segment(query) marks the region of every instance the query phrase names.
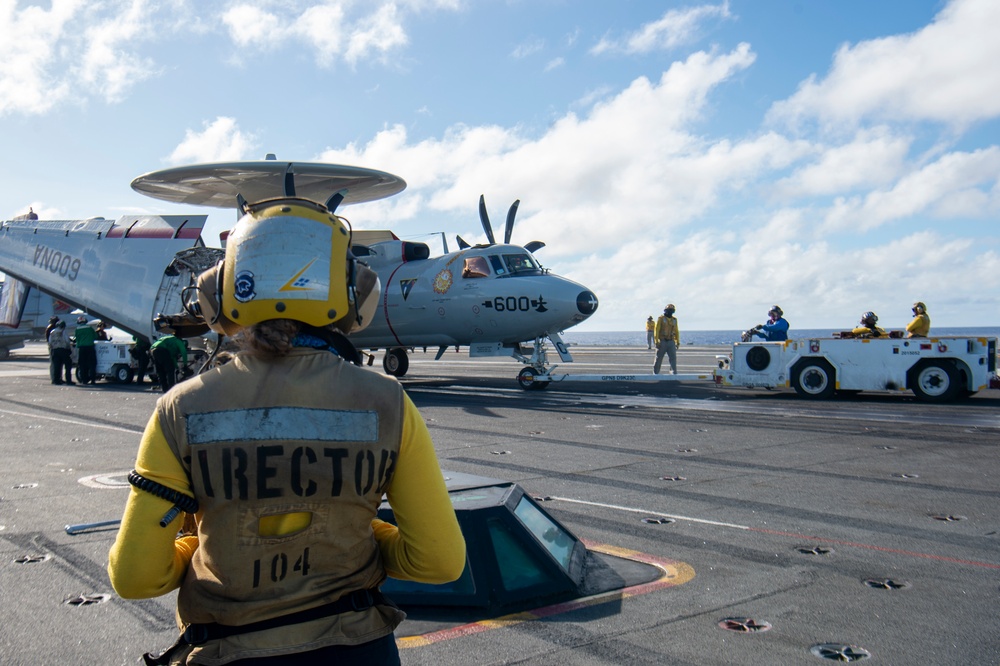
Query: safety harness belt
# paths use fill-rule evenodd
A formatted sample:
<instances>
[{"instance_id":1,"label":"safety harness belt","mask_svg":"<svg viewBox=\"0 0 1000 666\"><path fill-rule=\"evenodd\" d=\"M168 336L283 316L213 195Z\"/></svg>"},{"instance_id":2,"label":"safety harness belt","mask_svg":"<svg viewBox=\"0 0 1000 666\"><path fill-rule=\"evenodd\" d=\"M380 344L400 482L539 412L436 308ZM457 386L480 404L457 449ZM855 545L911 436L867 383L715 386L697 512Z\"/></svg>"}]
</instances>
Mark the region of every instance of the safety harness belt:
<instances>
[{"instance_id":1,"label":"safety harness belt","mask_svg":"<svg viewBox=\"0 0 1000 666\"><path fill-rule=\"evenodd\" d=\"M315 620L351 611L363 611L377 605L396 606L378 590L361 589L346 594L333 603L261 621L239 626L224 625L216 623L192 624L187 627L181 637L181 643L191 645L200 645L209 641L246 633L261 631Z\"/></svg>"}]
</instances>

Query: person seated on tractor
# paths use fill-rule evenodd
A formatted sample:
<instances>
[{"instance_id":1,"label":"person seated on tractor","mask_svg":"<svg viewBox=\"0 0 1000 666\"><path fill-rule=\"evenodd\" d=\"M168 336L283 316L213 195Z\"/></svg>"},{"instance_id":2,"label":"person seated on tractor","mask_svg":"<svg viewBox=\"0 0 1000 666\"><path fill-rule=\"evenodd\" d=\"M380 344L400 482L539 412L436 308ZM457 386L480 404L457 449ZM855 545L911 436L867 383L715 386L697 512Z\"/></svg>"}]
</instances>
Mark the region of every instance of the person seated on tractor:
<instances>
[{"instance_id":1,"label":"person seated on tractor","mask_svg":"<svg viewBox=\"0 0 1000 666\"><path fill-rule=\"evenodd\" d=\"M928 337L930 329L931 322L926 310L926 305L922 302L918 302L913 303L912 311L914 315L914 319L906 326L907 338L922 337Z\"/></svg>"},{"instance_id":2,"label":"person seated on tractor","mask_svg":"<svg viewBox=\"0 0 1000 666\"><path fill-rule=\"evenodd\" d=\"M751 330L752 335L762 337L766 341L784 341L788 340L789 323L783 317L783 310L777 305L773 305L768 312L769 322L765 324L758 324Z\"/></svg>"},{"instance_id":3,"label":"person seated on tractor","mask_svg":"<svg viewBox=\"0 0 1000 666\"><path fill-rule=\"evenodd\" d=\"M871 338L888 337L887 331L876 325L879 317L872 311L867 311L862 315L858 326L851 331L854 337Z\"/></svg>"}]
</instances>

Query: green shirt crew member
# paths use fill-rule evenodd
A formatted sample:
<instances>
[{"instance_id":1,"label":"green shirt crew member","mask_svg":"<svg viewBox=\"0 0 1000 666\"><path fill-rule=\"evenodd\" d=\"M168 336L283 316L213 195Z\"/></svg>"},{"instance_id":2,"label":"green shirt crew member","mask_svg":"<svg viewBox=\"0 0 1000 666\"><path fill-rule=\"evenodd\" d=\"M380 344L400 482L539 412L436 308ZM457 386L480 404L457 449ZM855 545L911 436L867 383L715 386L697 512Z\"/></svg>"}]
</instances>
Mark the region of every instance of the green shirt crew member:
<instances>
[{"instance_id":1,"label":"green shirt crew member","mask_svg":"<svg viewBox=\"0 0 1000 666\"><path fill-rule=\"evenodd\" d=\"M95 343L97 337L95 329L87 324L87 317L80 315L77 320L77 326L74 332L75 344L78 350L78 367L79 379L82 384L94 384L96 380L96 369L97 363Z\"/></svg>"},{"instance_id":2,"label":"green shirt crew member","mask_svg":"<svg viewBox=\"0 0 1000 666\"><path fill-rule=\"evenodd\" d=\"M187 347L184 341L171 334L161 337L151 345L151 354L159 382L163 391L169 390L176 382L176 377L179 359L186 363L187 357Z\"/></svg>"}]
</instances>

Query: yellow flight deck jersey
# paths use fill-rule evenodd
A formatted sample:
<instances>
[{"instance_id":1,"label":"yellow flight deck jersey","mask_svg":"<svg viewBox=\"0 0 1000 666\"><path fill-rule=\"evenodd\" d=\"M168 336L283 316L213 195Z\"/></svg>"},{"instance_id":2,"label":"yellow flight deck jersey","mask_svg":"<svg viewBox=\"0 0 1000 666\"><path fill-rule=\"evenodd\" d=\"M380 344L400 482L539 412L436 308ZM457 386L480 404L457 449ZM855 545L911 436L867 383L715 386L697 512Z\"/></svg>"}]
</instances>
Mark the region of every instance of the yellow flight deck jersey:
<instances>
[{"instance_id":1,"label":"yellow flight deck jersey","mask_svg":"<svg viewBox=\"0 0 1000 666\"><path fill-rule=\"evenodd\" d=\"M160 398L143 435L135 467L142 476L199 500L197 534L177 538L181 516L162 529L158 523L173 504L132 487L116 542L110 551L108 571L114 588L122 598L149 598L178 589L177 612L179 625L210 623L239 626L329 604L355 590L377 588L386 576L438 584L459 578L465 566L465 546L425 423L397 381L349 364L326 350L296 349L284 358L263 360L243 353L224 366L184 382ZM211 641L192 649L187 664L224 664L234 660L302 652L338 644L361 644L390 634L405 615L389 605L364 610ZM398 527L375 518L384 491L392 507Z\"/></svg>"},{"instance_id":2,"label":"yellow flight deck jersey","mask_svg":"<svg viewBox=\"0 0 1000 666\"><path fill-rule=\"evenodd\" d=\"M918 314L906 327L907 337L928 337L931 323L928 314Z\"/></svg>"},{"instance_id":3,"label":"yellow flight deck jersey","mask_svg":"<svg viewBox=\"0 0 1000 666\"><path fill-rule=\"evenodd\" d=\"M657 320L655 324L654 340L657 345L663 340L672 339L676 345L680 345L678 320L672 316L661 315Z\"/></svg>"},{"instance_id":4,"label":"yellow flight deck jersey","mask_svg":"<svg viewBox=\"0 0 1000 666\"><path fill-rule=\"evenodd\" d=\"M858 326L851 330L853 334L858 337L876 337L875 333L877 332L879 337L887 337L886 331L880 327L876 326L873 328L865 326Z\"/></svg>"}]
</instances>

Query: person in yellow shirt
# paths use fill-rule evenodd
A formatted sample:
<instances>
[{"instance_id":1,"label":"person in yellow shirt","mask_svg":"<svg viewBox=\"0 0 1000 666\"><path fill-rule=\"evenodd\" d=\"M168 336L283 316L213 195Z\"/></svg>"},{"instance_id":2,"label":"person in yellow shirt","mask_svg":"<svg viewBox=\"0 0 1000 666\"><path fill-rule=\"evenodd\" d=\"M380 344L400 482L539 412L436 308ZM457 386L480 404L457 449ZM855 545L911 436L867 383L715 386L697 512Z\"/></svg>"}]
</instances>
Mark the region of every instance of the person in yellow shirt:
<instances>
[{"instance_id":1,"label":"person in yellow shirt","mask_svg":"<svg viewBox=\"0 0 1000 666\"><path fill-rule=\"evenodd\" d=\"M379 291L376 274L353 261L346 224L323 205L287 197L250 206L229 237L224 262L200 276L197 307L215 332L236 335L242 348L231 361L174 386L160 398L142 436L121 527L109 554L108 574L121 598L149 598L177 590L177 619L183 633L174 646L145 663L164 664L400 664L393 632L405 615L378 590L387 576L429 583L457 580L466 566L465 545L425 422L396 380L360 368L360 355L344 334L362 328L373 314ZM384 493L392 505L396 526L376 518Z\"/></svg>"},{"instance_id":2,"label":"person in yellow shirt","mask_svg":"<svg viewBox=\"0 0 1000 666\"><path fill-rule=\"evenodd\" d=\"M653 317L649 316L646 322L647 348L649 350L653 349L654 338L655 328L655 323Z\"/></svg>"},{"instance_id":3,"label":"person in yellow shirt","mask_svg":"<svg viewBox=\"0 0 1000 666\"><path fill-rule=\"evenodd\" d=\"M914 319L906 326L907 338L922 337L927 337L929 334L931 322L926 310L926 305L922 302L917 302L913 303L912 311L914 315Z\"/></svg>"},{"instance_id":4,"label":"person in yellow shirt","mask_svg":"<svg viewBox=\"0 0 1000 666\"><path fill-rule=\"evenodd\" d=\"M863 314L860 319L859 326L854 328L851 332L856 337L871 337L876 338L883 337L887 337L886 331L877 325L878 317L874 312L868 311Z\"/></svg>"},{"instance_id":5,"label":"person in yellow shirt","mask_svg":"<svg viewBox=\"0 0 1000 666\"><path fill-rule=\"evenodd\" d=\"M676 356L676 350L680 343L679 330L677 319L673 316L676 310L674 304L668 304L664 310L664 314L657 319L654 329L654 339L657 350L654 366L654 373L659 375L664 355L668 356L672 374L677 375Z\"/></svg>"}]
</instances>

